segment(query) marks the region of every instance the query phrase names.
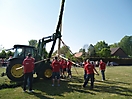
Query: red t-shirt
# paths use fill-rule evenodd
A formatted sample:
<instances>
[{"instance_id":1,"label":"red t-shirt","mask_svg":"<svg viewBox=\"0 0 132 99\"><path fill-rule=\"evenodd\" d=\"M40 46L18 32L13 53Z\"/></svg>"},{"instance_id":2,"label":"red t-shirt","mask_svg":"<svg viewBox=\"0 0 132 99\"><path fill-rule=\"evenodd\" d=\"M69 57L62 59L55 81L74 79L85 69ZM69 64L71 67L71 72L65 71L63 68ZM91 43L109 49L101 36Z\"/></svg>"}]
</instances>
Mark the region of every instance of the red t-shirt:
<instances>
[{"instance_id":1,"label":"red t-shirt","mask_svg":"<svg viewBox=\"0 0 132 99\"><path fill-rule=\"evenodd\" d=\"M67 68L67 62L64 60L61 61L62 69Z\"/></svg>"},{"instance_id":2,"label":"red t-shirt","mask_svg":"<svg viewBox=\"0 0 132 99\"><path fill-rule=\"evenodd\" d=\"M86 71L86 66L87 62L83 62L84 71L85 69Z\"/></svg>"},{"instance_id":3,"label":"red t-shirt","mask_svg":"<svg viewBox=\"0 0 132 99\"><path fill-rule=\"evenodd\" d=\"M107 65L103 62L100 62L100 70L105 70L106 66Z\"/></svg>"},{"instance_id":4,"label":"red t-shirt","mask_svg":"<svg viewBox=\"0 0 132 99\"><path fill-rule=\"evenodd\" d=\"M60 70L60 65L59 61L55 60L52 62L52 71L55 72L59 72Z\"/></svg>"},{"instance_id":5,"label":"red t-shirt","mask_svg":"<svg viewBox=\"0 0 132 99\"><path fill-rule=\"evenodd\" d=\"M94 65L90 64L92 63L88 63L86 64L85 65L85 69L87 74L93 74L94 72Z\"/></svg>"},{"instance_id":6,"label":"red t-shirt","mask_svg":"<svg viewBox=\"0 0 132 99\"><path fill-rule=\"evenodd\" d=\"M63 67L62 68L63 60L61 60L59 61L60 65L61 70Z\"/></svg>"},{"instance_id":7,"label":"red t-shirt","mask_svg":"<svg viewBox=\"0 0 132 99\"><path fill-rule=\"evenodd\" d=\"M71 69L72 63L73 62L69 61L67 63L67 68L70 69Z\"/></svg>"},{"instance_id":8,"label":"red t-shirt","mask_svg":"<svg viewBox=\"0 0 132 99\"><path fill-rule=\"evenodd\" d=\"M24 73L28 73L33 72L34 68L34 63L35 59L31 57L29 59L28 57L24 59L23 63L24 69Z\"/></svg>"}]
</instances>

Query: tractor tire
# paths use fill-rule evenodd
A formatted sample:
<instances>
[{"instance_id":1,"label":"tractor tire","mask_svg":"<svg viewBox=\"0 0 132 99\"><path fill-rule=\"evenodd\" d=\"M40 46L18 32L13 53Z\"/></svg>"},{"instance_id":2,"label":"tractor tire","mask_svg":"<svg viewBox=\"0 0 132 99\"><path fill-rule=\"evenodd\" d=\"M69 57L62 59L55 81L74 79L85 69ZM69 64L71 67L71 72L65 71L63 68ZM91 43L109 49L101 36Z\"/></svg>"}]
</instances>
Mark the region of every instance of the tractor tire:
<instances>
[{"instance_id":1,"label":"tractor tire","mask_svg":"<svg viewBox=\"0 0 132 99\"><path fill-rule=\"evenodd\" d=\"M42 62L39 68L39 72L37 72L37 76L38 78L49 79L52 77L52 68L49 63L46 63Z\"/></svg>"},{"instance_id":2,"label":"tractor tire","mask_svg":"<svg viewBox=\"0 0 132 99\"><path fill-rule=\"evenodd\" d=\"M24 77L23 70L23 68L18 70L15 69L18 68L22 66L22 61L24 60L20 59L13 59L15 60L11 60L9 63L9 64L6 69L6 74L9 79L13 81L22 81Z\"/></svg>"}]
</instances>

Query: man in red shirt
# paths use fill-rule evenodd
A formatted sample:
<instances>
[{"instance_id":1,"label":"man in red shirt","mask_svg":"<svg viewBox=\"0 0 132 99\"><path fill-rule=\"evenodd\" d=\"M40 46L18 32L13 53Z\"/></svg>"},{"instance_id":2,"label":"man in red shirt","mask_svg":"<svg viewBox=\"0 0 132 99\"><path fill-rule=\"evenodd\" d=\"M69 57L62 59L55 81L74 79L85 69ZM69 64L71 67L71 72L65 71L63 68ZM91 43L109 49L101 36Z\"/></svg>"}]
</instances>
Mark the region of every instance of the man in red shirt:
<instances>
[{"instance_id":1,"label":"man in red shirt","mask_svg":"<svg viewBox=\"0 0 132 99\"><path fill-rule=\"evenodd\" d=\"M67 69L68 75L67 77L71 78L72 77L71 68L72 64L74 64L70 61L69 57L67 63L67 67L68 71Z\"/></svg>"},{"instance_id":2,"label":"man in red shirt","mask_svg":"<svg viewBox=\"0 0 132 99\"><path fill-rule=\"evenodd\" d=\"M59 62L57 57L55 57L55 59L52 63L52 69L53 73L52 76L53 80L52 78L53 83L52 86L54 86L55 79L57 78L58 86L60 86L60 62Z\"/></svg>"},{"instance_id":3,"label":"man in red shirt","mask_svg":"<svg viewBox=\"0 0 132 99\"><path fill-rule=\"evenodd\" d=\"M94 85L94 71L99 75L97 71L94 66L94 65L91 64L89 60L85 61L87 62L85 65L86 75L86 79L83 85L84 89L85 88L90 78L91 81L91 85L90 88L93 89Z\"/></svg>"},{"instance_id":4,"label":"man in red shirt","mask_svg":"<svg viewBox=\"0 0 132 99\"><path fill-rule=\"evenodd\" d=\"M24 60L23 62L24 74L24 85L23 90L25 93L26 89L27 81L29 78L29 92L30 92L34 91L32 89L32 83L33 75L34 67L34 63L35 59L30 56L32 56L29 52L28 55Z\"/></svg>"},{"instance_id":5,"label":"man in red shirt","mask_svg":"<svg viewBox=\"0 0 132 99\"><path fill-rule=\"evenodd\" d=\"M105 79L105 74L106 64L107 63L103 62L103 60L100 60L99 67L99 68L101 72L102 77L102 81L106 80Z\"/></svg>"}]
</instances>

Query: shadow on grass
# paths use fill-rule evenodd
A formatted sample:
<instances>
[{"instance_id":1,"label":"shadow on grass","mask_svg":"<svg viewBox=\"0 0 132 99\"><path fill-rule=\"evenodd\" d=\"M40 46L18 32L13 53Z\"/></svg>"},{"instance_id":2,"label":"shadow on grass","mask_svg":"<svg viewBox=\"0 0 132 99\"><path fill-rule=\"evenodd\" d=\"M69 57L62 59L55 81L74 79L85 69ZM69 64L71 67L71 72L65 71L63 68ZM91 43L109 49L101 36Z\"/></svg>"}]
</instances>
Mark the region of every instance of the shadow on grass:
<instances>
[{"instance_id":1,"label":"shadow on grass","mask_svg":"<svg viewBox=\"0 0 132 99\"><path fill-rule=\"evenodd\" d=\"M57 82L56 82L54 87L50 86L52 85L52 79L46 80L40 79L39 81L35 81L33 84L33 89L35 90L39 90L32 93L30 93L41 99L54 99L51 97L58 96L59 96L63 98L68 93L76 92L83 93L87 93L92 95L96 95L97 92L108 93L120 95L124 96L128 96L132 97L132 90L126 87L120 85L123 85L121 84L129 86L130 84L130 83L118 81L110 81L110 80L102 82L103 81L96 80L95 84L95 88L91 91L90 89L89 91L89 87L90 81L88 85L85 89L83 88L82 87L83 81L84 81L82 77L80 76L76 77L78 76L73 76L71 80L69 79L62 79L60 82L61 86L59 87L57 86ZM18 86L16 83L12 82L11 83L10 88L15 88L13 87L21 86L22 88L23 84L19 83ZM10 86L4 85L2 86L6 86L2 88L7 88Z\"/></svg>"},{"instance_id":2,"label":"shadow on grass","mask_svg":"<svg viewBox=\"0 0 132 99\"><path fill-rule=\"evenodd\" d=\"M84 93L88 93L94 95L96 95L88 90L82 88L83 79L80 78L82 77L78 78L80 77L76 77L72 76L74 77L70 80L71 79L61 79L60 84L62 86L57 86L57 80L54 87L52 85L52 79L50 80L39 80L39 81L38 83L34 83L33 89L34 88L36 90L38 90L44 93L43 95L48 95L52 97L53 96L61 96L63 98L66 94L67 93L71 93L77 91L75 92ZM42 97L40 93L40 97L39 94L35 95L40 98Z\"/></svg>"},{"instance_id":3,"label":"shadow on grass","mask_svg":"<svg viewBox=\"0 0 132 99\"><path fill-rule=\"evenodd\" d=\"M128 88L122 86L119 84L130 85L130 83L126 83L117 81L107 81L101 82L103 81L96 81L101 83L95 85L94 91L99 92L103 92L107 93L105 92L109 93L121 95L126 96L132 96L131 92L132 94L132 90L131 90ZM103 85L103 83L105 84L107 85Z\"/></svg>"},{"instance_id":4,"label":"shadow on grass","mask_svg":"<svg viewBox=\"0 0 132 99\"><path fill-rule=\"evenodd\" d=\"M39 97L39 99L53 99L55 98L51 98L40 93L34 92L33 93L29 93L27 94L33 95L37 97Z\"/></svg>"},{"instance_id":5,"label":"shadow on grass","mask_svg":"<svg viewBox=\"0 0 132 99\"><path fill-rule=\"evenodd\" d=\"M130 85L130 83L126 82L116 81L112 81L114 80L110 81L111 80L107 81L107 80L103 82L99 80L95 80L98 82L109 84L121 84Z\"/></svg>"}]
</instances>

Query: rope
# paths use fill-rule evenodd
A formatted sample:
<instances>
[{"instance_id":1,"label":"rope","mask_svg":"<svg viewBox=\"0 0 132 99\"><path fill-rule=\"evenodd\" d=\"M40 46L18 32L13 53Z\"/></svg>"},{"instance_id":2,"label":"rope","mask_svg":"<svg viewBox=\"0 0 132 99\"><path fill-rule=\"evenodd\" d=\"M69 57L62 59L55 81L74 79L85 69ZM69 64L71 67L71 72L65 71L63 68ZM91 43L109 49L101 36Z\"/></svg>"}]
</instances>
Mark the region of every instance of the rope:
<instances>
[{"instance_id":1,"label":"rope","mask_svg":"<svg viewBox=\"0 0 132 99\"><path fill-rule=\"evenodd\" d=\"M63 45L67 47L71 53L73 56L74 54L64 42L64 41L61 40L63 39L60 39ZM71 61L72 63L78 66L81 66L77 64L76 63ZM79 74L75 67L74 68L75 70L78 75L79 75Z\"/></svg>"}]
</instances>

